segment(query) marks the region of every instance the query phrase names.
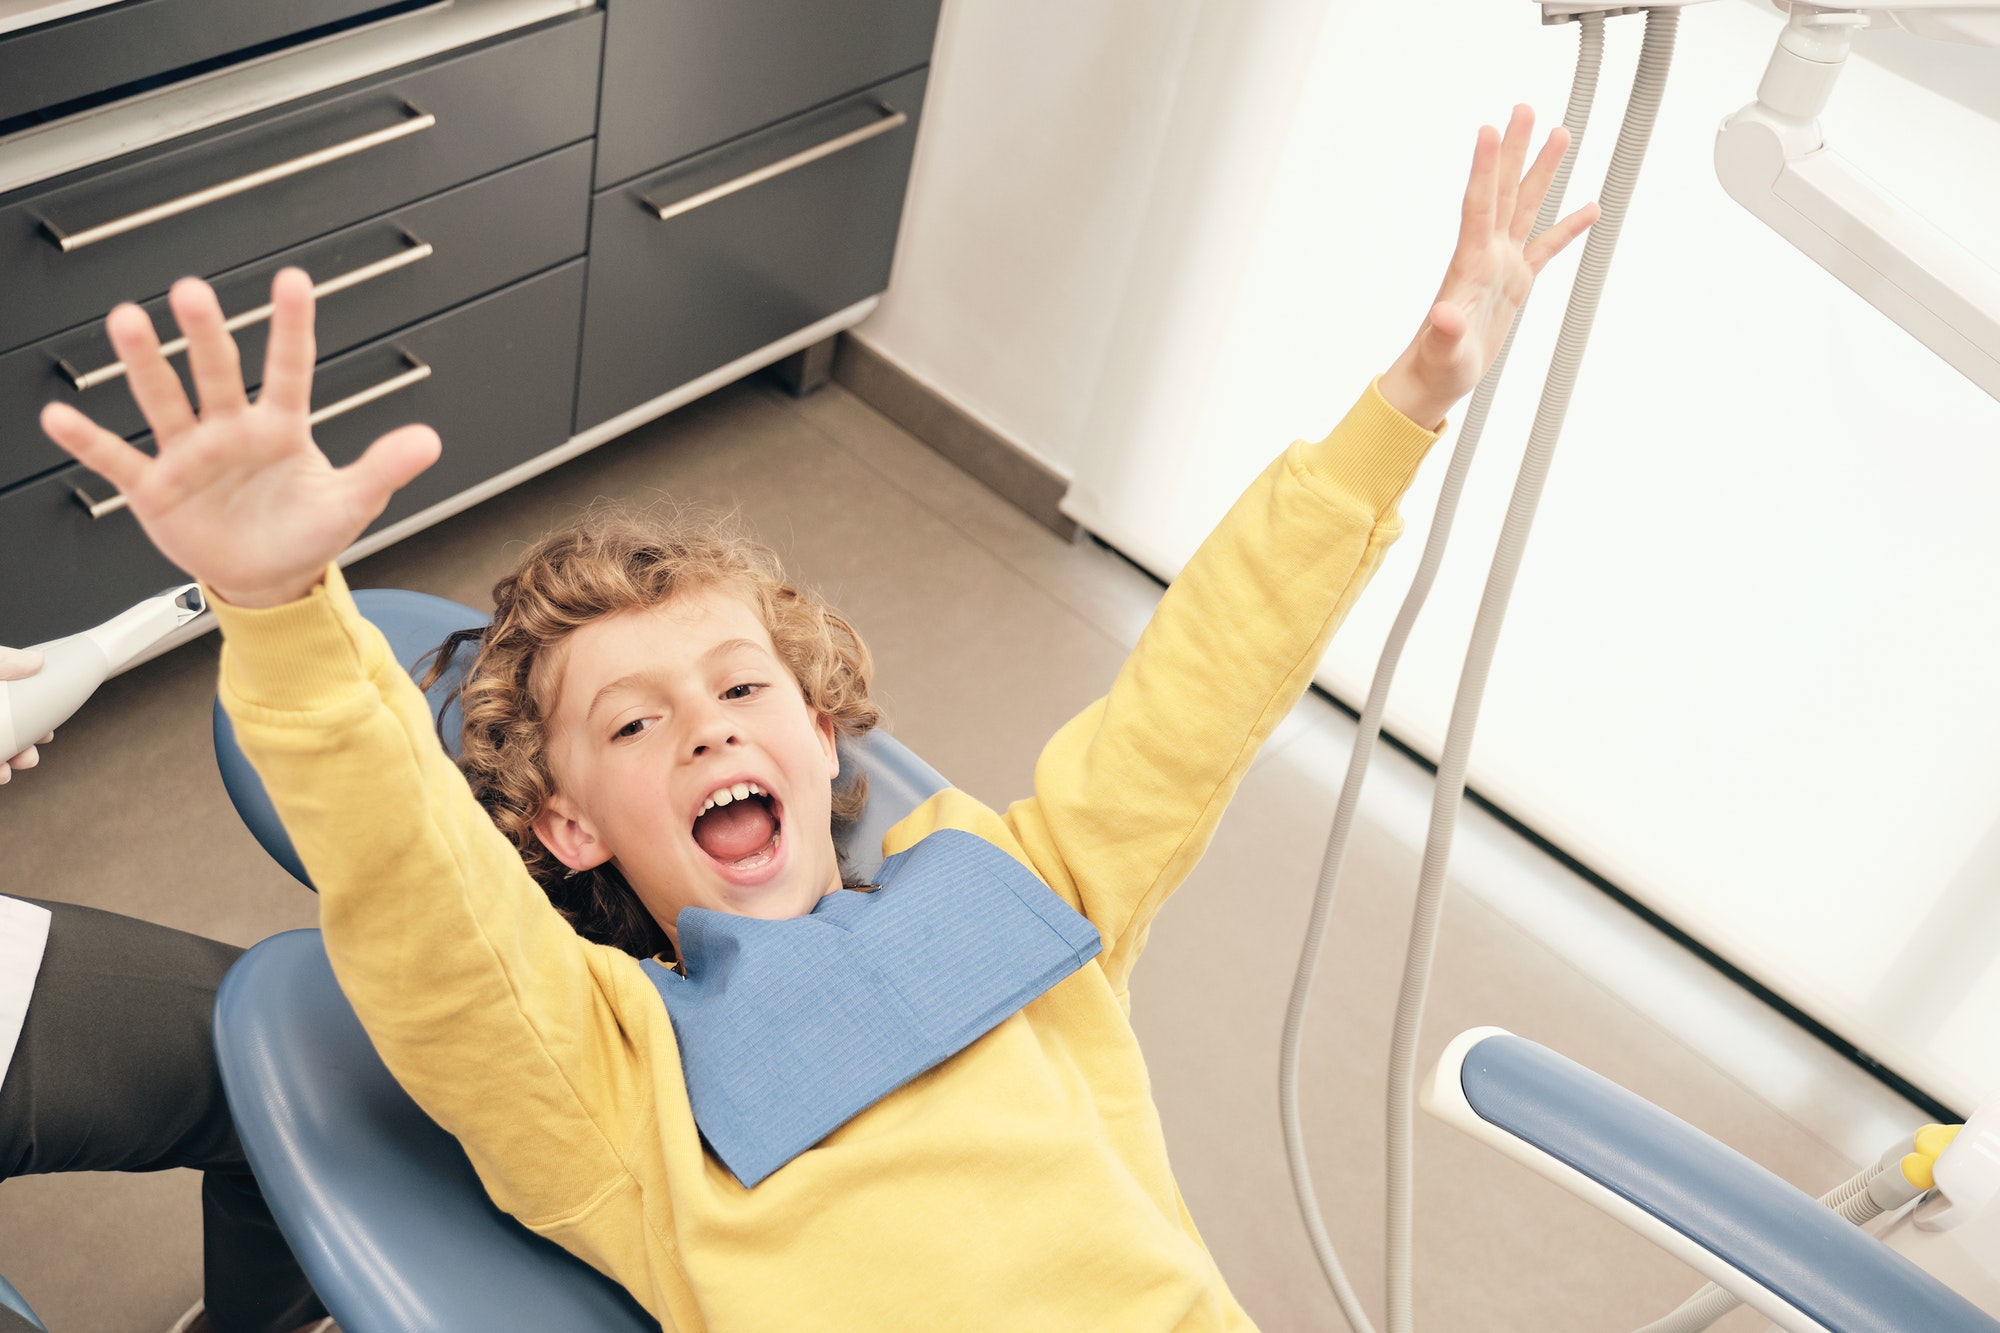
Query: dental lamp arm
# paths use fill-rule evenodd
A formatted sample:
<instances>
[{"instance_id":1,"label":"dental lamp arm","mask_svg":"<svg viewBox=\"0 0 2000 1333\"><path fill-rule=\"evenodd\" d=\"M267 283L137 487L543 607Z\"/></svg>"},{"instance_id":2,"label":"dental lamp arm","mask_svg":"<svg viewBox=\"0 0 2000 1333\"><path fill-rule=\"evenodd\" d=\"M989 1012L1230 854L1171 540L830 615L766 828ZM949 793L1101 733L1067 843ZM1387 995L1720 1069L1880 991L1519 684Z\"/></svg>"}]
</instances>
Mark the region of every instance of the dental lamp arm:
<instances>
[{"instance_id":1,"label":"dental lamp arm","mask_svg":"<svg viewBox=\"0 0 2000 1333\"><path fill-rule=\"evenodd\" d=\"M1921 35L2000 46L2000 0L1906 0L1881 9L1831 8L1794 3L1754 102L1725 120L1716 137L1715 160L1718 178L1732 197L1995 398L2000 400L2000 274L1889 195L1827 147L1817 119L1845 62L1853 30L1878 13Z\"/></svg>"},{"instance_id":2,"label":"dental lamp arm","mask_svg":"<svg viewBox=\"0 0 2000 1333\"><path fill-rule=\"evenodd\" d=\"M1758 1165L1634 1094L1546 1049L1495 1027L1461 1033L1447 1048L1419 1099L1425 1111L1534 1170L1652 1241L1791 1333L1881 1333L1917 1329L1930 1333L2000 1333L2000 1324L1876 1239Z\"/></svg>"}]
</instances>

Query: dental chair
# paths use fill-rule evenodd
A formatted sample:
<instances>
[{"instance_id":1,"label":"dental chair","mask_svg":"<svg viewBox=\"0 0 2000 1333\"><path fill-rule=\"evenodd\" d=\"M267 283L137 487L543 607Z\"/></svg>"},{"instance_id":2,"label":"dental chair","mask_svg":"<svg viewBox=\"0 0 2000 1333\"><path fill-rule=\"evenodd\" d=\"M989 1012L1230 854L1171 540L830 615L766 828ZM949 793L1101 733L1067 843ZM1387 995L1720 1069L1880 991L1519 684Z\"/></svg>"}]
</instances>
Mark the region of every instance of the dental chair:
<instances>
[{"instance_id":1,"label":"dental chair","mask_svg":"<svg viewBox=\"0 0 2000 1333\"><path fill-rule=\"evenodd\" d=\"M488 1199L460 1145L420 1111L382 1066L331 973L319 932L305 929L274 936L246 952L217 995L216 1039L223 1080L246 1152L283 1233L344 1333L433 1333L471 1329L546 1329L577 1333L657 1333L658 1326L622 1288L499 1211ZM1750 1161L1636 1096L1522 1038L1488 1028L1466 1033L1448 1049L1424 1095L1426 1109L1578 1194L1674 1254L1785 1329L1808 1333L2000 1333L2000 1324L1890 1250ZM878 733L842 747L842 771L869 776L868 806L842 848L852 866L872 871L884 833L947 781L898 742ZM452 631L482 624L486 617L462 605L411 591L361 590L354 599L410 670ZM236 807L262 845L302 883L311 883L219 704L213 717L218 765ZM453 679L433 687L432 707L447 706ZM442 734L456 738L459 717L447 710Z\"/></svg>"},{"instance_id":2,"label":"dental chair","mask_svg":"<svg viewBox=\"0 0 2000 1333\"><path fill-rule=\"evenodd\" d=\"M493 1206L458 1143L411 1102L380 1061L334 979L318 930L275 935L250 949L231 969L217 996L214 1031L223 1081L241 1139L273 1214L317 1292L346 1333L442 1333L466 1330L561 1330L565 1333L658 1333L659 1327L621 1287ZM841 848L855 869L872 872L886 831L947 781L888 735L876 734L841 746L842 771L868 775L868 806ZM357 590L355 604L385 635L400 662L411 671L454 630L482 625L487 617L458 603L408 590ZM309 888L310 880L218 703L213 717L217 764L238 811L266 851ZM446 705L456 678L446 678L431 690L433 709ZM460 721L453 702L442 719L454 750Z\"/></svg>"}]
</instances>

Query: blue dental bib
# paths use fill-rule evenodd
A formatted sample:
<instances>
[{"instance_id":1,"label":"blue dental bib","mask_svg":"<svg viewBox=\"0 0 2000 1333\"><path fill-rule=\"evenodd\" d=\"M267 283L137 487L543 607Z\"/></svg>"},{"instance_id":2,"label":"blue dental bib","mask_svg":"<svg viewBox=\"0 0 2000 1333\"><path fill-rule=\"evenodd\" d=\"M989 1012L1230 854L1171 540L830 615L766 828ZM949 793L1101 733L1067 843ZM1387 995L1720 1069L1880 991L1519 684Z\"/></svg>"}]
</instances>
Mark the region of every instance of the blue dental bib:
<instances>
[{"instance_id":1,"label":"blue dental bib","mask_svg":"<svg viewBox=\"0 0 2000 1333\"><path fill-rule=\"evenodd\" d=\"M694 1118L711 1151L745 1188L754 1186L882 1097L957 1053L1095 957L1102 950L1098 930L1006 852L971 833L942 829L883 863L872 892L841 890L822 899L808 916L767 921L690 907L679 913L678 932L685 977L651 959L641 963L665 1002L676 1037Z\"/></svg>"}]
</instances>

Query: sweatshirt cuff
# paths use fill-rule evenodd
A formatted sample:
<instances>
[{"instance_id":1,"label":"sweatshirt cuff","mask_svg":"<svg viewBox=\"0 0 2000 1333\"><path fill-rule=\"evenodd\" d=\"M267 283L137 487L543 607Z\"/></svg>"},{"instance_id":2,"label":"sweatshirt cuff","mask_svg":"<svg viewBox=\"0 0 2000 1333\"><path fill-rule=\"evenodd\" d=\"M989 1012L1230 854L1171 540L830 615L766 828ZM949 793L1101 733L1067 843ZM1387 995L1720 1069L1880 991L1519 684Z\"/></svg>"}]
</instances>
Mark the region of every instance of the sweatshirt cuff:
<instances>
[{"instance_id":1,"label":"sweatshirt cuff","mask_svg":"<svg viewBox=\"0 0 2000 1333\"><path fill-rule=\"evenodd\" d=\"M1414 422L1387 402L1379 391L1377 381L1372 381L1340 424L1325 439L1300 447L1300 460L1307 473L1347 493L1379 515L1390 509L1409 485L1430 448L1448 426L1446 421L1435 432Z\"/></svg>"},{"instance_id":2,"label":"sweatshirt cuff","mask_svg":"<svg viewBox=\"0 0 2000 1333\"><path fill-rule=\"evenodd\" d=\"M320 584L298 601L267 609L242 608L210 596L209 601L223 634L221 676L224 693L239 703L281 711L309 711L338 701L369 681L363 643L353 630L361 617L338 567L329 565Z\"/></svg>"}]
</instances>

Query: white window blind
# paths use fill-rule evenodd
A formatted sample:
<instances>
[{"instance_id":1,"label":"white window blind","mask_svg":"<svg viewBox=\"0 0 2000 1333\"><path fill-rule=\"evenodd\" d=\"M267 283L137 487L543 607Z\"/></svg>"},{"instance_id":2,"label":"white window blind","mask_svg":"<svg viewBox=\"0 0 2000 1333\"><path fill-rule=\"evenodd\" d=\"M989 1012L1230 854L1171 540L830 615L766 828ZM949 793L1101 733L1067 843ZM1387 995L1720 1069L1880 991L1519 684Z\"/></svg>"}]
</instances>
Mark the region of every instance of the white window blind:
<instances>
[{"instance_id":1,"label":"white window blind","mask_svg":"<svg viewBox=\"0 0 2000 1333\"><path fill-rule=\"evenodd\" d=\"M2000 407L1725 197L1709 162L1717 123L1752 97L1782 19L1769 7L1731 0L1687 10L1662 113L1613 268L1482 713L1472 783L1535 829L1911 1079L1966 1108L2000 1087L2000 653ZM1236 254L1183 253L1184 278L1155 263L1160 282L1209 283L1205 302L1149 298L1165 327L1131 326L1106 379L1115 387L1078 462L1070 510L1092 530L1169 576L1285 439L1321 434L1410 338L1450 253L1474 128L1528 99L1548 126L1561 117L1577 45L1574 27L1542 28L1527 0L1447 0L1416 7L1341 0L1331 6L1267 195L1248 201ZM1857 56L1823 120L1841 153L1993 265L2000 261L2000 125L1975 109ZM1404 661L1388 725L1434 755L1444 732L1462 653L1573 270L1574 251L1543 276L1489 426L1446 567ZM1451 436L1445 437L1404 506L1411 526L1329 653L1321 680L1357 705L1420 549ZM1594 195L1617 130L1644 20L1612 20L1599 100L1570 195L1572 206Z\"/></svg>"}]
</instances>

